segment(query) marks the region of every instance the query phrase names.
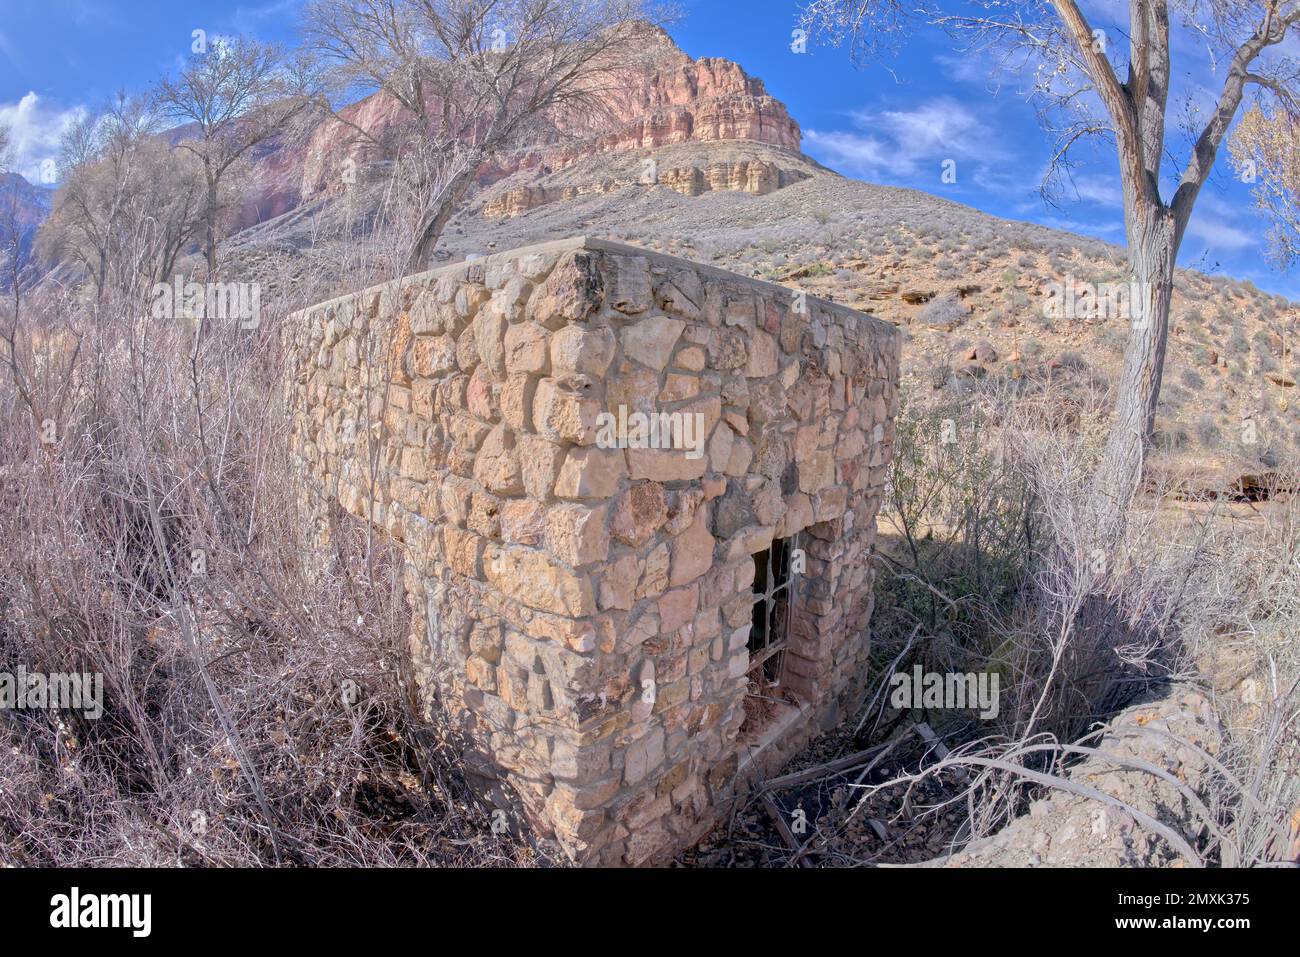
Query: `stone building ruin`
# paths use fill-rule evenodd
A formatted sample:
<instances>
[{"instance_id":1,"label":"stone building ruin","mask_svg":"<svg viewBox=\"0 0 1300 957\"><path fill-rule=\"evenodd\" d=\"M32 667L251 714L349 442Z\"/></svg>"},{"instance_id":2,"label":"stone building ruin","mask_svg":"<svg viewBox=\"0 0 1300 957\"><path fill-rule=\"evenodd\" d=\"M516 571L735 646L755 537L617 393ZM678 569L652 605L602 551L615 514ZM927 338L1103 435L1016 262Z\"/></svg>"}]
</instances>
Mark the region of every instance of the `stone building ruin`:
<instances>
[{"instance_id":1,"label":"stone building ruin","mask_svg":"<svg viewBox=\"0 0 1300 957\"><path fill-rule=\"evenodd\" d=\"M481 790L584 865L636 865L659 862L699 840L754 778L768 774L856 705L866 678L875 524L891 454L901 336L891 325L847 308L689 261L606 241L578 237L471 260L322 303L285 323L285 394L307 517L324 535L330 507L373 522L405 548L411 648L426 708L440 708L463 733Z\"/></svg>"}]
</instances>

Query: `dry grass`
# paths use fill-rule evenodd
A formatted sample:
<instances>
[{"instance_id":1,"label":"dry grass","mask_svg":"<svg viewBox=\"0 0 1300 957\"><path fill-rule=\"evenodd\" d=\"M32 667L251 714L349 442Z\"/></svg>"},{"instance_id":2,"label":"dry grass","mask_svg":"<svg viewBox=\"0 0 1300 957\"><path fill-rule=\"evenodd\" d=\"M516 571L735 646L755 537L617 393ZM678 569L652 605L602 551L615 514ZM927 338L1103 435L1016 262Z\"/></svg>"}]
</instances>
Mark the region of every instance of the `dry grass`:
<instances>
[{"instance_id":1,"label":"dry grass","mask_svg":"<svg viewBox=\"0 0 1300 957\"><path fill-rule=\"evenodd\" d=\"M387 278L404 252L376 240L391 222L344 207L331 235L312 235L308 253L253 249L267 309L258 328L148 320L148 283L127 265L97 302L50 281L0 306L0 670L97 671L106 676L106 713L101 720L33 712L0 712L0 862L20 864L394 865L532 863L536 850L493 834L464 779L454 734L417 713L406 649L408 622L399 557L356 528L337 529L338 559L310 579L301 570L311 543L293 520L298 489L285 457L284 420L276 411L279 322L287 312L325 294ZM1274 504L1246 527L1226 521L1220 505L1168 512L1158 485L1130 517L1127 538L1114 553L1092 553L1081 491L1102 434L1105 402L1090 379L1009 381L991 377L925 407L910 403L900 422L874 631L880 670L996 671L1002 680L1001 713L992 725L948 712L927 717L956 748L948 764L861 781L879 794L914 794L919 782L941 781L934 798L946 809L965 799L964 834L988 833L1021 812L1033 786L1052 786L1074 754L1065 748L1125 704L1177 681L1198 683L1215 696L1228 738L1207 792L1195 795L1209 817L1205 834L1182 838L1198 862L1257 863L1296 857L1294 811L1300 804L1296 731L1300 573L1296 503ZM871 706L860 729L869 737L897 716ZM956 766L967 768L974 787L952 790Z\"/></svg>"},{"instance_id":2,"label":"dry grass","mask_svg":"<svg viewBox=\"0 0 1300 957\"><path fill-rule=\"evenodd\" d=\"M880 519L884 560L873 622L873 648L880 681L843 753L878 742L921 718L935 727L953 750L946 758L906 744L890 758L888 774L864 763L803 789L829 807L815 838L825 862L914 861L934 856L936 833L958 844L1003 828L1046 789L1066 790L1117 807L1157 834L1189 864L1273 864L1295 860L1300 790L1300 659L1292 636L1300 629L1300 506L1285 495L1258 508L1253 522L1241 523L1223 500L1191 504L1155 489L1134 507L1122 545L1107 554L1091 550L1085 483L1105 429L1101 396L1067 396L1049 388L1039 395L991 390L951 406L903 403L890 497ZM1203 689L1223 725L1223 748L1213 756L1182 740L1209 769L1197 782L1166 781L1192 810L1187 822L1156 821L1121 795L1088 792L1068 777L1068 767L1095 751L1095 735L1105 719L1138 700L1153 700L1182 685ZM888 679L919 664L926 672L995 672L1001 680L1000 713L988 722L967 711L917 709L901 712L889 706ZM873 816L887 824L889 840L879 839L864 825ZM1159 777L1167 773L1148 763L1137 770Z\"/></svg>"},{"instance_id":3,"label":"dry grass","mask_svg":"<svg viewBox=\"0 0 1300 957\"><path fill-rule=\"evenodd\" d=\"M0 470L0 671L102 672L105 688L104 717L30 710L0 711L0 865L373 865L520 864L537 859L532 848L491 832L490 820L465 783L454 734L418 714L406 648L409 623L399 556L353 528L337 530L338 560L310 579L304 577L305 536L294 520L297 489L285 457L285 417L276 412L279 322L314 289L383 267L379 248L369 262L317 262L317 273L286 276L255 329L234 322L148 319L148 282L137 277L96 302L47 282L17 298L1 313Z\"/></svg>"}]
</instances>

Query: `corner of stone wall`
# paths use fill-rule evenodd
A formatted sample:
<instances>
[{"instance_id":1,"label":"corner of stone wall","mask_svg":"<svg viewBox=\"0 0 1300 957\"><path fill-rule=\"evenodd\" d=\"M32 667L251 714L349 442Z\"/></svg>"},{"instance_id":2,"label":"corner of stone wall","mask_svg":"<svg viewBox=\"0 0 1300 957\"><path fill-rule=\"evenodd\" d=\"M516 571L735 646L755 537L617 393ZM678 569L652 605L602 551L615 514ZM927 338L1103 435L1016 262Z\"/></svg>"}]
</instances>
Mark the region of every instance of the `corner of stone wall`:
<instances>
[{"instance_id":1,"label":"corner of stone wall","mask_svg":"<svg viewBox=\"0 0 1300 957\"><path fill-rule=\"evenodd\" d=\"M427 704L452 720L471 746L466 761L496 801L513 802L529 823L582 864L651 864L689 845L716 823L749 781L844 715L860 692L867 662L875 520L891 449L899 335L889 326L851 311L690 262L610 243L576 240L523 249L452 267L313 307L287 333L286 402L294 415L293 454L324 497L387 531L406 551L412 646ZM793 699L769 730L745 725L754 553L798 532L805 543L808 568L799 581L782 686ZM599 427L634 411L703 423L699 454L602 442Z\"/></svg>"}]
</instances>

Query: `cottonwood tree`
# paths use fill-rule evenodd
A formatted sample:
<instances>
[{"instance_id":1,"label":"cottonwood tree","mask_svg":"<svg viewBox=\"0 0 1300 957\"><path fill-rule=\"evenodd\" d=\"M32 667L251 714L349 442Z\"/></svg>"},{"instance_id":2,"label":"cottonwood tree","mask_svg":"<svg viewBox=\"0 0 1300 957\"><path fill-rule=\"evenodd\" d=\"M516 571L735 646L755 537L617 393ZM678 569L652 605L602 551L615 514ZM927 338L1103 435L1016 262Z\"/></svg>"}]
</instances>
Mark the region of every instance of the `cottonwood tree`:
<instances>
[{"instance_id":1,"label":"cottonwood tree","mask_svg":"<svg viewBox=\"0 0 1300 957\"><path fill-rule=\"evenodd\" d=\"M307 57L286 55L278 46L242 37L212 41L194 54L177 76L163 79L156 92L158 106L170 119L190 127L176 144L177 149L194 157L200 165L204 188L204 248L209 276L216 271L219 215L223 183L233 168L261 143L296 132L292 124L308 116L316 94L311 61Z\"/></svg>"},{"instance_id":2,"label":"cottonwood tree","mask_svg":"<svg viewBox=\"0 0 1300 957\"><path fill-rule=\"evenodd\" d=\"M351 129L357 143L388 164L402 181L414 210L405 275L425 269L441 233L483 167L533 138L558 134L560 128L598 130L612 93L646 50L643 32L633 26L654 16L643 0L316 0L307 7L305 29L308 44L331 68L336 96L374 93L384 101L380 111L388 114L381 123L364 123L356 111L335 111L335 119Z\"/></svg>"},{"instance_id":3,"label":"cottonwood tree","mask_svg":"<svg viewBox=\"0 0 1300 957\"><path fill-rule=\"evenodd\" d=\"M969 53L1003 57L1033 80L1032 93L1057 140L1047 185L1067 174L1070 150L1091 136L1110 138L1118 159L1130 269L1140 293L1124 358L1123 374L1106 448L1092 482L1090 500L1097 544L1104 548L1117 539L1141 478L1144 459L1150 444L1161 383L1176 258L1198 196L1213 171L1221 145L1248 96L1264 98L1294 119L1300 90L1300 67L1276 51L1300 21L1300 0L1128 0L1127 49L1094 26L1077 0L987 0L960 14L933 4L880 0L814 0L802 10L801 23L813 33L847 44L856 60L882 53L913 21L939 27L964 40ZM1189 149L1179 149L1178 124L1171 119L1170 87L1174 77L1196 66L1173 62L1174 38L1180 26L1184 37L1203 47L1223 71L1193 78L1212 89L1215 101L1207 120L1191 130ZM1166 160L1178 168L1166 172Z\"/></svg>"},{"instance_id":4,"label":"cottonwood tree","mask_svg":"<svg viewBox=\"0 0 1300 957\"><path fill-rule=\"evenodd\" d=\"M1254 184L1253 193L1257 207L1272 224L1270 249L1280 266L1288 267L1300 260L1300 124L1285 110L1266 111L1259 106L1254 106L1242 116L1228 143L1234 164L1243 181Z\"/></svg>"},{"instance_id":5,"label":"cottonwood tree","mask_svg":"<svg viewBox=\"0 0 1300 957\"><path fill-rule=\"evenodd\" d=\"M39 243L42 256L48 261L76 263L94 284L97 302L110 282L124 291L142 283L148 286L171 275L178 257L191 242L203 216L204 185L193 163L178 163L169 144L158 136L159 118L147 97L130 97L121 92L108 107L73 124L64 135L61 147L61 182L49 217L40 229Z\"/></svg>"}]
</instances>

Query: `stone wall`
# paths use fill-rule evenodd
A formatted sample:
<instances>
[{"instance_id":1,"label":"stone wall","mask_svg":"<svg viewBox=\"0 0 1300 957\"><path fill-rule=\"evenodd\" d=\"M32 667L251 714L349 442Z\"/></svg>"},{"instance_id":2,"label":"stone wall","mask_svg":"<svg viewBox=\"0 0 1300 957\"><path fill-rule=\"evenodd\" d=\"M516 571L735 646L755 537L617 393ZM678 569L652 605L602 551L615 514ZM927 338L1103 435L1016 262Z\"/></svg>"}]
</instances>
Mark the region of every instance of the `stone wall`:
<instances>
[{"instance_id":1,"label":"stone wall","mask_svg":"<svg viewBox=\"0 0 1300 957\"><path fill-rule=\"evenodd\" d=\"M488 793L584 864L654 863L699 840L749 780L775 766L852 707L866 674L875 522L892 446L900 336L891 326L850 310L694 263L610 242L574 238L462 263L315 306L286 323L286 403L293 418L292 449L311 489L307 517L324 529L324 509L334 503L388 531L406 549L412 647L427 703L455 719L470 744L469 763ZM746 716L755 553L798 532L807 564L796 580L780 695L761 720ZM679 413L672 422L703 426L695 443L689 425L674 447L648 448L643 435L611 430L637 413Z\"/></svg>"}]
</instances>

